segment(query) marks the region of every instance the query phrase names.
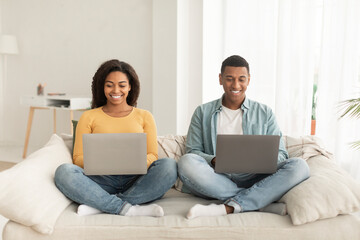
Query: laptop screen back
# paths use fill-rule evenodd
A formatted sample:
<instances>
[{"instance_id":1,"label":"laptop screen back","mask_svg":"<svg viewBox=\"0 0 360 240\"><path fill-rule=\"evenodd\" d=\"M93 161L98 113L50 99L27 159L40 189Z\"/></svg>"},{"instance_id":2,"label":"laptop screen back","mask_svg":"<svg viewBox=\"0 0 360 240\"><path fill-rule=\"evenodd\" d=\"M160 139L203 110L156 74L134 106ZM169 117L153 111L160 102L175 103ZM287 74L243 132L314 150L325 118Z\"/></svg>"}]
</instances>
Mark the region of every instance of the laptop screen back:
<instances>
[{"instance_id":1,"label":"laptop screen back","mask_svg":"<svg viewBox=\"0 0 360 240\"><path fill-rule=\"evenodd\" d=\"M219 135L217 136L216 153L216 158L215 171L219 173L272 173L276 172L280 138L280 136L274 135Z\"/></svg>"},{"instance_id":2,"label":"laptop screen back","mask_svg":"<svg viewBox=\"0 0 360 240\"><path fill-rule=\"evenodd\" d=\"M94 134L83 134L84 171L86 175L115 175L138 174L147 174L147 150L146 133L96 133Z\"/></svg>"}]
</instances>

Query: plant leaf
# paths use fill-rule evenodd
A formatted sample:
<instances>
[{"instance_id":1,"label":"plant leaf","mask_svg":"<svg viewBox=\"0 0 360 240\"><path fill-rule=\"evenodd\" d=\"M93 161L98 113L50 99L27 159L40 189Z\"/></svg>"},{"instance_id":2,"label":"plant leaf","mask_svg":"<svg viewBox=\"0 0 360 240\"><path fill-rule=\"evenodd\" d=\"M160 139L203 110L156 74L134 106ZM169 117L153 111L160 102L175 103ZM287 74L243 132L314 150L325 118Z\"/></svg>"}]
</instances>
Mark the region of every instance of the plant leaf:
<instances>
[{"instance_id":1,"label":"plant leaf","mask_svg":"<svg viewBox=\"0 0 360 240\"><path fill-rule=\"evenodd\" d=\"M360 150L360 141L357 141L350 143L350 146L356 150Z\"/></svg>"},{"instance_id":2,"label":"plant leaf","mask_svg":"<svg viewBox=\"0 0 360 240\"><path fill-rule=\"evenodd\" d=\"M351 99L343 101L339 104L339 106L343 111L340 117L341 118L347 116L351 118L354 118L359 119L360 117L360 98L356 98L358 99ZM346 110L343 110L344 109Z\"/></svg>"}]
</instances>

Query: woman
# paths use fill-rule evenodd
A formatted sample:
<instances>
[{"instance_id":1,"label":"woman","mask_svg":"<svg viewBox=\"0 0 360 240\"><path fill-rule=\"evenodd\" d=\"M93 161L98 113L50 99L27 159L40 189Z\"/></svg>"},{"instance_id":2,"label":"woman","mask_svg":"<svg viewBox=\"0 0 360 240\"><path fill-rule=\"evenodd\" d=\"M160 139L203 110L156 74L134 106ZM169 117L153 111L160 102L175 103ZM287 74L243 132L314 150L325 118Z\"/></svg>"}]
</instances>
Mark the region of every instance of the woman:
<instances>
[{"instance_id":1,"label":"woman","mask_svg":"<svg viewBox=\"0 0 360 240\"><path fill-rule=\"evenodd\" d=\"M80 204L78 211L78 215L87 215L102 212L127 216L164 216L163 208L155 204L145 205L137 205L160 199L172 186L176 182L177 175L176 162L172 159L157 159L157 135L155 122L150 112L136 108L137 101L140 89L140 84L136 72L129 64L115 60L111 60L102 64L94 75L92 83L92 109L83 113L77 125L73 157L74 164L64 164L58 167L55 174L55 182L60 191L72 200ZM85 176L83 169L83 157L82 134L89 133L128 133L130 132L147 134L147 159L148 173L144 175L97 175Z\"/></svg>"}]
</instances>

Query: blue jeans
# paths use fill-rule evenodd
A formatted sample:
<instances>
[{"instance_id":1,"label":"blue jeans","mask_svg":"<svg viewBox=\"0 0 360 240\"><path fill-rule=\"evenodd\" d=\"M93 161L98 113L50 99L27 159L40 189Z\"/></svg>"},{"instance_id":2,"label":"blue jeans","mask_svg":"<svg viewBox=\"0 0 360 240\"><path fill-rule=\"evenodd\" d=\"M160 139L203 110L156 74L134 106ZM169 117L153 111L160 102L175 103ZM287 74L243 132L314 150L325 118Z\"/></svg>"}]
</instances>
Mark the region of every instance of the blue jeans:
<instances>
[{"instance_id":1,"label":"blue jeans","mask_svg":"<svg viewBox=\"0 0 360 240\"><path fill-rule=\"evenodd\" d=\"M273 202L278 200L290 189L309 177L309 169L307 164L304 160L297 158L288 159L278 165L278 170L273 174L223 174L215 173L214 169L209 165L205 159L198 155L194 154L185 154L180 159L178 163L178 173L186 188L192 193L200 197L214 199L223 200L225 204L234 207L234 213L257 210Z\"/></svg>"},{"instance_id":2,"label":"blue jeans","mask_svg":"<svg viewBox=\"0 0 360 240\"><path fill-rule=\"evenodd\" d=\"M174 184L177 178L177 166L175 160L167 158L163 158L152 163L149 168L147 174L143 175L85 175L83 168L73 164L64 164L58 167L55 173L55 184L60 191L70 199L80 204L85 204L106 213L124 215L132 205L140 204L150 202L161 198Z\"/></svg>"}]
</instances>

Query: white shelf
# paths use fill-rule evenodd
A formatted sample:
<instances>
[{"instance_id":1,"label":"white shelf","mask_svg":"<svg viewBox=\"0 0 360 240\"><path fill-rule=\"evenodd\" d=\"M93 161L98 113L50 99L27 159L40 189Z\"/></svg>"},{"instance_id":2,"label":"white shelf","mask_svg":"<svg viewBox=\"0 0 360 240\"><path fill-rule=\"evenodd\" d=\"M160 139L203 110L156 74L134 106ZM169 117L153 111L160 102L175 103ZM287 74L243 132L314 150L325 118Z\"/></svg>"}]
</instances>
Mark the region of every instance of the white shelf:
<instances>
[{"instance_id":1,"label":"white shelf","mask_svg":"<svg viewBox=\"0 0 360 240\"><path fill-rule=\"evenodd\" d=\"M20 103L27 106L36 107L57 108L73 110L88 109L92 108L91 107L91 98L87 97L68 96L64 95L66 96L25 96L21 97Z\"/></svg>"}]
</instances>

